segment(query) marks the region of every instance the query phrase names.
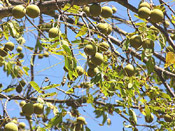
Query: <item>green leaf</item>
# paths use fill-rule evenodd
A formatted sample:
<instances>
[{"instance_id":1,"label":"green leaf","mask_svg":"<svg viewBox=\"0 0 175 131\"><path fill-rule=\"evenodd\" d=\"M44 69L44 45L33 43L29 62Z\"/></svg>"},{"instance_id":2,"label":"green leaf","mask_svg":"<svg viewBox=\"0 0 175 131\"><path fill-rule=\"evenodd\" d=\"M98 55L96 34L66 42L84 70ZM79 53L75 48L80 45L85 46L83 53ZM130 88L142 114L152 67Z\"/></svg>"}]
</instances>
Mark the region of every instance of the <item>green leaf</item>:
<instances>
[{"instance_id":1,"label":"green leaf","mask_svg":"<svg viewBox=\"0 0 175 131\"><path fill-rule=\"evenodd\" d=\"M55 92L51 92L53 93L47 93L42 95L42 97L46 98L47 97L51 97L55 95L57 95L57 93Z\"/></svg>"},{"instance_id":2,"label":"green leaf","mask_svg":"<svg viewBox=\"0 0 175 131\"><path fill-rule=\"evenodd\" d=\"M46 86L41 89L46 90L54 88L60 86L60 84L51 84L53 85Z\"/></svg>"},{"instance_id":3,"label":"green leaf","mask_svg":"<svg viewBox=\"0 0 175 131\"><path fill-rule=\"evenodd\" d=\"M154 70L155 62L154 58L151 57L151 59L150 57L146 64L148 70L148 74L151 74Z\"/></svg>"},{"instance_id":4,"label":"green leaf","mask_svg":"<svg viewBox=\"0 0 175 131\"><path fill-rule=\"evenodd\" d=\"M28 71L29 71L29 67L25 66L22 67L26 75L29 76Z\"/></svg>"},{"instance_id":5,"label":"green leaf","mask_svg":"<svg viewBox=\"0 0 175 131\"><path fill-rule=\"evenodd\" d=\"M37 92L41 93L41 92L40 88L36 82L32 81L31 80L30 84Z\"/></svg>"},{"instance_id":6,"label":"green leaf","mask_svg":"<svg viewBox=\"0 0 175 131\"><path fill-rule=\"evenodd\" d=\"M47 126L49 128L50 128L62 122L62 116L63 115L59 114L57 115L50 120Z\"/></svg>"},{"instance_id":7,"label":"green leaf","mask_svg":"<svg viewBox=\"0 0 175 131\"><path fill-rule=\"evenodd\" d=\"M79 31L75 37L76 38L84 35L88 33L87 32L88 30L86 26L82 26Z\"/></svg>"},{"instance_id":8,"label":"green leaf","mask_svg":"<svg viewBox=\"0 0 175 131\"><path fill-rule=\"evenodd\" d=\"M133 120L136 125L137 122L137 118L135 113L131 108L129 111L129 115L130 115L132 120Z\"/></svg>"},{"instance_id":9,"label":"green leaf","mask_svg":"<svg viewBox=\"0 0 175 131\"><path fill-rule=\"evenodd\" d=\"M72 52L68 45L64 45L66 44L62 45L63 50L67 53L68 56L72 56Z\"/></svg>"},{"instance_id":10,"label":"green leaf","mask_svg":"<svg viewBox=\"0 0 175 131\"><path fill-rule=\"evenodd\" d=\"M107 120L107 114L103 113L103 118L102 125L104 125L104 124Z\"/></svg>"}]
</instances>

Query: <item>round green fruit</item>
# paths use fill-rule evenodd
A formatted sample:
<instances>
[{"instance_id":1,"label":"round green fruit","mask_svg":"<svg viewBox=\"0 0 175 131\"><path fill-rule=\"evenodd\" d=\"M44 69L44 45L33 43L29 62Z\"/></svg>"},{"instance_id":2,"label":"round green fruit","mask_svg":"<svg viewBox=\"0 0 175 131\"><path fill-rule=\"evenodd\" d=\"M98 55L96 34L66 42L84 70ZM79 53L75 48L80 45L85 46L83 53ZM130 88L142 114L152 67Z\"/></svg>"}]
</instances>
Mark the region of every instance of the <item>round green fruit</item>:
<instances>
[{"instance_id":1,"label":"round green fruit","mask_svg":"<svg viewBox=\"0 0 175 131\"><path fill-rule=\"evenodd\" d=\"M152 114L151 114L149 118L147 117L149 116L145 116L145 120L147 123L151 123L153 121L154 117Z\"/></svg>"},{"instance_id":2,"label":"round green fruit","mask_svg":"<svg viewBox=\"0 0 175 131\"><path fill-rule=\"evenodd\" d=\"M55 27L54 27L50 29L49 32L49 38L54 38L58 36L59 34L59 29Z\"/></svg>"},{"instance_id":3,"label":"round green fruit","mask_svg":"<svg viewBox=\"0 0 175 131\"><path fill-rule=\"evenodd\" d=\"M159 35L159 31L156 27L152 26L150 28L154 33L157 37L158 33Z\"/></svg>"},{"instance_id":4,"label":"round green fruit","mask_svg":"<svg viewBox=\"0 0 175 131\"><path fill-rule=\"evenodd\" d=\"M20 53L22 52L22 47L20 46L19 45L16 49L17 52Z\"/></svg>"},{"instance_id":5,"label":"round green fruit","mask_svg":"<svg viewBox=\"0 0 175 131\"><path fill-rule=\"evenodd\" d=\"M92 17L93 15L95 17L100 15L102 11L102 9L100 5L95 3L96 4L93 4L91 5L89 10Z\"/></svg>"},{"instance_id":6,"label":"round green fruit","mask_svg":"<svg viewBox=\"0 0 175 131\"><path fill-rule=\"evenodd\" d=\"M142 43L142 47L145 49L148 48L154 49L154 44L153 40L149 39L144 39Z\"/></svg>"},{"instance_id":7,"label":"round green fruit","mask_svg":"<svg viewBox=\"0 0 175 131\"><path fill-rule=\"evenodd\" d=\"M109 25L106 23L99 23L97 26L97 27L101 33L106 34L110 33L108 31Z\"/></svg>"},{"instance_id":8,"label":"round green fruit","mask_svg":"<svg viewBox=\"0 0 175 131\"><path fill-rule=\"evenodd\" d=\"M8 43L5 43L4 49L11 51L13 50L15 45L13 44L15 43L10 42L6 42Z\"/></svg>"},{"instance_id":9,"label":"round green fruit","mask_svg":"<svg viewBox=\"0 0 175 131\"><path fill-rule=\"evenodd\" d=\"M102 16L104 18L108 18L112 16L113 12L113 11L110 7L106 6L102 7L101 17Z\"/></svg>"},{"instance_id":10,"label":"round green fruit","mask_svg":"<svg viewBox=\"0 0 175 131\"><path fill-rule=\"evenodd\" d=\"M99 44L99 49L102 51L107 51L109 48L109 44L105 42L103 42Z\"/></svg>"},{"instance_id":11,"label":"round green fruit","mask_svg":"<svg viewBox=\"0 0 175 131\"><path fill-rule=\"evenodd\" d=\"M158 9L155 9L151 11L150 18L151 22L156 23L162 22L164 17L164 15L162 11Z\"/></svg>"},{"instance_id":12,"label":"round green fruit","mask_svg":"<svg viewBox=\"0 0 175 131\"><path fill-rule=\"evenodd\" d=\"M145 19L146 19L150 16L151 10L149 8L145 7L141 7L140 9L139 7L138 13L139 17Z\"/></svg>"},{"instance_id":13,"label":"round green fruit","mask_svg":"<svg viewBox=\"0 0 175 131\"><path fill-rule=\"evenodd\" d=\"M4 131L18 131L18 127L15 123L11 122L10 122L6 124L4 128Z\"/></svg>"},{"instance_id":14,"label":"round green fruit","mask_svg":"<svg viewBox=\"0 0 175 131\"><path fill-rule=\"evenodd\" d=\"M78 125L79 124L86 124L85 118L80 116L80 118L79 116L76 120Z\"/></svg>"},{"instance_id":15,"label":"round green fruit","mask_svg":"<svg viewBox=\"0 0 175 131\"><path fill-rule=\"evenodd\" d=\"M89 44L85 46L84 51L87 55L94 55L96 52L96 46L92 44Z\"/></svg>"},{"instance_id":16,"label":"round green fruit","mask_svg":"<svg viewBox=\"0 0 175 131\"><path fill-rule=\"evenodd\" d=\"M19 59L23 59L24 58L24 54L23 53L19 53L18 57Z\"/></svg>"},{"instance_id":17,"label":"round green fruit","mask_svg":"<svg viewBox=\"0 0 175 131\"><path fill-rule=\"evenodd\" d=\"M26 125L24 122L20 122L18 127L21 129L25 129Z\"/></svg>"},{"instance_id":18,"label":"round green fruit","mask_svg":"<svg viewBox=\"0 0 175 131\"><path fill-rule=\"evenodd\" d=\"M45 51L43 54L44 57L49 57L49 53Z\"/></svg>"},{"instance_id":19,"label":"round green fruit","mask_svg":"<svg viewBox=\"0 0 175 131\"><path fill-rule=\"evenodd\" d=\"M7 56L8 52L8 51L3 48L5 47L1 47L0 50L0 56L4 57Z\"/></svg>"},{"instance_id":20,"label":"round green fruit","mask_svg":"<svg viewBox=\"0 0 175 131\"><path fill-rule=\"evenodd\" d=\"M113 14L117 12L117 8L113 7L112 8Z\"/></svg>"},{"instance_id":21,"label":"round green fruit","mask_svg":"<svg viewBox=\"0 0 175 131\"><path fill-rule=\"evenodd\" d=\"M34 103L36 104L33 104L34 109L34 113L37 114L42 114L44 112L44 108L43 104L38 103Z\"/></svg>"},{"instance_id":22,"label":"round green fruit","mask_svg":"<svg viewBox=\"0 0 175 131\"><path fill-rule=\"evenodd\" d=\"M89 68L87 72L87 73L89 77L93 77L99 72L98 68Z\"/></svg>"},{"instance_id":23,"label":"round green fruit","mask_svg":"<svg viewBox=\"0 0 175 131\"><path fill-rule=\"evenodd\" d=\"M165 20L165 27L168 28L170 24L171 23L167 20Z\"/></svg>"},{"instance_id":24,"label":"round green fruit","mask_svg":"<svg viewBox=\"0 0 175 131\"><path fill-rule=\"evenodd\" d=\"M135 74L135 70L133 66L131 64L127 64L124 69L127 74L129 77L134 75Z\"/></svg>"},{"instance_id":25,"label":"round green fruit","mask_svg":"<svg viewBox=\"0 0 175 131\"><path fill-rule=\"evenodd\" d=\"M175 34L171 34L171 36L170 36L172 40L175 40Z\"/></svg>"},{"instance_id":26,"label":"round green fruit","mask_svg":"<svg viewBox=\"0 0 175 131\"><path fill-rule=\"evenodd\" d=\"M23 112L25 116L29 116L33 114L34 112L34 107L32 103L26 103L22 108L22 112Z\"/></svg>"},{"instance_id":27,"label":"round green fruit","mask_svg":"<svg viewBox=\"0 0 175 131\"><path fill-rule=\"evenodd\" d=\"M82 82L80 85L81 88L91 88L91 84L88 82Z\"/></svg>"},{"instance_id":28,"label":"round green fruit","mask_svg":"<svg viewBox=\"0 0 175 131\"><path fill-rule=\"evenodd\" d=\"M142 2L140 3L138 8L147 7L149 9L151 9L151 7L149 3L147 2Z\"/></svg>"},{"instance_id":29,"label":"round green fruit","mask_svg":"<svg viewBox=\"0 0 175 131\"><path fill-rule=\"evenodd\" d=\"M12 10L12 14L15 18L20 19L24 17L26 13L26 9L21 5L19 5L15 6Z\"/></svg>"},{"instance_id":30,"label":"round green fruit","mask_svg":"<svg viewBox=\"0 0 175 131\"><path fill-rule=\"evenodd\" d=\"M19 82L19 86L20 84L23 88L26 84L27 83L23 80L22 80L20 81Z\"/></svg>"},{"instance_id":31,"label":"round green fruit","mask_svg":"<svg viewBox=\"0 0 175 131\"><path fill-rule=\"evenodd\" d=\"M36 5L28 5L26 8L26 13L29 17L34 18L38 17L40 14L40 10L38 6Z\"/></svg>"},{"instance_id":32,"label":"round green fruit","mask_svg":"<svg viewBox=\"0 0 175 131\"><path fill-rule=\"evenodd\" d=\"M98 66L96 65L94 65L91 60L88 60L88 64L89 68L94 68Z\"/></svg>"},{"instance_id":33,"label":"round green fruit","mask_svg":"<svg viewBox=\"0 0 175 131\"><path fill-rule=\"evenodd\" d=\"M40 59L44 58L43 57L43 54L39 54L38 57Z\"/></svg>"},{"instance_id":34,"label":"round green fruit","mask_svg":"<svg viewBox=\"0 0 175 131\"><path fill-rule=\"evenodd\" d=\"M85 6L83 9L83 11L87 14L85 15L90 16L90 7L89 6Z\"/></svg>"},{"instance_id":35,"label":"round green fruit","mask_svg":"<svg viewBox=\"0 0 175 131\"><path fill-rule=\"evenodd\" d=\"M173 119L171 118L173 117L167 114L165 115L164 116L164 120L167 122L172 122Z\"/></svg>"},{"instance_id":36,"label":"round green fruit","mask_svg":"<svg viewBox=\"0 0 175 131\"><path fill-rule=\"evenodd\" d=\"M79 76L83 75L84 71L84 70L81 66L77 66L76 69Z\"/></svg>"},{"instance_id":37,"label":"round green fruit","mask_svg":"<svg viewBox=\"0 0 175 131\"><path fill-rule=\"evenodd\" d=\"M16 92L21 93L22 92L22 88L21 85L18 85L16 88Z\"/></svg>"},{"instance_id":38,"label":"round green fruit","mask_svg":"<svg viewBox=\"0 0 175 131\"><path fill-rule=\"evenodd\" d=\"M108 35L112 32L112 27L109 23L108 26L107 36Z\"/></svg>"},{"instance_id":39,"label":"round green fruit","mask_svg":"<svg viewBox=\"0 0 175 131\"><path fill-rule=\"evenodd\" d=\"M133 35L130 39L130 45L136 49L138 49L142 44L142 40L140 36L138 35Z\"/></svg>"},{"instance_id":40,"label":"round green fruit","mask_svg":"<svg viewBox=\"0 0 175 131\"><path fill-rule=\"evenodd\" d=\"M103 55L100 53L96 53L95 55L91 57L91 60L94 65L101 65L103 61Z\"/></svg>"},{"instance_id":41,"label":"round green fruit","mask_svg":"<svg viewBox=\"0 0 175 131\"><path fill-rule=\"evenodd\" d=\"M26 103L24 100L20 102L20 107L23 107Z\"/></svg>"}]
</instances>

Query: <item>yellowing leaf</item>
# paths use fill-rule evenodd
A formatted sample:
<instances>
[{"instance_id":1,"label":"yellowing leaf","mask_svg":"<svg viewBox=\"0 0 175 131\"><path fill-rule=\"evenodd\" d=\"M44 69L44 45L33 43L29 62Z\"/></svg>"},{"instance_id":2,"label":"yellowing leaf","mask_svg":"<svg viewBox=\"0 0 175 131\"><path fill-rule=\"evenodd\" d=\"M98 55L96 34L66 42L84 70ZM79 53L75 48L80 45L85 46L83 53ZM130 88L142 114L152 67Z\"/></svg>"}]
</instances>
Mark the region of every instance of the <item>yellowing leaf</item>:
<instances>
[{"instance_id":1,"label":"yellowing leaf","mask_svg":"<svg viewBox=\"0 0 175 131\"><path fill-rule=\"evenodd\" d=\"M175 64L175 53L171 52L168 52L166 55L166 59L165 68L173 64Z\"/></svg>"}]
</instances>

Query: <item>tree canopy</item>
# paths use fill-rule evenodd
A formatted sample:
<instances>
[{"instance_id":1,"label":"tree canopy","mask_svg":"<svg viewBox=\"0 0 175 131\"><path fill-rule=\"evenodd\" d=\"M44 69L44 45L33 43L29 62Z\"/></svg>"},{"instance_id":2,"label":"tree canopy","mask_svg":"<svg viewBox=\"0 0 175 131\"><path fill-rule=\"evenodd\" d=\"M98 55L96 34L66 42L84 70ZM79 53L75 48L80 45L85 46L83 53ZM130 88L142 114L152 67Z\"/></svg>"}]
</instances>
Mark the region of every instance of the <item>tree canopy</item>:
<instances>
[{"instance_id":1,"label":"tree canopy","mask_svg":"<svg viewBox=\"0 0 175 131\"><path fill-rule=\"evenodd\" d=\"M123 130L128 129L135 131L144 129L160 131L169 130L174 130L175 114L175 106L174 102L175 92L175 10L175 1L155 0L143 0L132 2L125 0L27 0L2 0L0 4L0 98L2 107L0 111L0 129L7 131L29 130L34 131L58 130L65 131L90 131L87 119L97 119L102 118L99 126L114 124L109 117L117 115L121 117L123 121ZM9 115L10 109L9 102L19 106L18 110L14 112L13 116ZM94 109L91 118L86 117L88 108Z\"/></svg>"}]
</instances>

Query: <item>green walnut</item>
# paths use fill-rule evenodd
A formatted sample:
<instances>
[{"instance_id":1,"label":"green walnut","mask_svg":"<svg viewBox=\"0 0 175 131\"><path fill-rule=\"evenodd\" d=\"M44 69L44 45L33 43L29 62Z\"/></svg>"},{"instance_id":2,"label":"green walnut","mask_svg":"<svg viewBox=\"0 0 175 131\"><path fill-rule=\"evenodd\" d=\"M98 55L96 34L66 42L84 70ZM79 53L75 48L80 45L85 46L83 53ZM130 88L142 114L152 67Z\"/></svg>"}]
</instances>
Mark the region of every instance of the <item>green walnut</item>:
<instances>
[{"instance_id":1,"label":"green walnut","mask_svg":"<svg viewBox=\"0 0 175 131\"><path fill-rule=\"evenodd\" d=\"M171 36L170 36L172 40L175 40L175 34L171 34Z\"/></svg>"},{"instance_id":2,"label":"green walnut","mask_svg":"<svg viewBox=\"0 0 175 131\"><path fill-rule=\"evenodd\" d=\"M112 32L112 27L109 23L108 26L107 36L108 35Z\"/></svg>"},{"instance_id":3,"label":"green walnut","mask_svg":"<svg viewBox=\"0 0 175 131\"><path fill-rule=\"evenodd\" d=\"M34 18L38 17L40 14L40 10L38 6L36 5L28 5L26 8L26 13L29 17Z\"/></svg>"},{"instance_id":4,"label":"green walnut","mask_svg":"<svg viewBox=\"0 0 175 131\"><path fill-rule=\"evenodd\" d=\"M38 57L40 59L44 58L43 57L43 54L39 54Z\"/></svg>"},{"instance_id":5,"label":"green walnut","mask_svg":"<svg viewBox=\"0 0 175 131\"><path fill-rule=\"evenodd\" d=\"M133 35L130 39L130 45L136 49L137 49L142 45L142 41L141 36L137 35Z\"/></svg>"},{"instance_id":6,"label":"green walnut","mask_svg":"<svg viewBox=\"0 0 175 131\"><path fill-rule=\"evenodd\" d=\"M19 45L16 49L17 52L20 53L22 52L22 47L20 46Z\"/></svg>"},{"instance_id":7,"label":"green walnut","mask_svg":"<svg viewBox=\"0 0 175 131\"><path fill-rule=\"evenodd\" d=\"M107 51L109 48L109 44L105 42L101 42L99 45L99 50L102 51Z\"/></svg>"},{"instance_id":8,"label":"green walnut","mask_svg":"<svg viewBox=\"0 0 175 131\"><path fill-rule=\"evenodd\" d=\"M22 89L21 85L18 85L16 88L16 92L21 93L23 88Z\"/></svg>"},{"instance_id":9,"label":"green walnut","mask_svg":"<svg viewBox=\"0 0 175 131\"><path fill-rule=\"evenodd\" d=\"M104 18L108 18L112 16L113 12L113 11L110 7L106 6L102 7L101 17L102 16Z\"/></svg>"},{"instance_id":10,"label":"green walnut","mask_svg":"<svg viewBox=\"0 0 175 131\"><path fill-rule=\"evenodd\" d=\"M26 83L24 80L20 80L22 81L19 81L19 85L23 87L27 84Z\"/></svg>"},{"instance_id":11,"label":"green walnut","mask_svg":"<svg viewBox=\"0 0 175 131\"><path fill-rule=\"evenodd\" d=\"M145 121L148 123L151 123L153 121L154 117L152 114L149 116L146 115L145 117Z\"/></svg>"},{"instance_id":12,"label":"green walnut","mask_svg":"<svg viewBox=\"0 0 175 131\"><path fill-rule=\"evenodd\" d=\"M138 8L147 7L149 9L151 9L151 7L149 3L147 2L142 2L140 3Z\"/></svg>"},{"instance_id":13,"label":"green walnut","mask_svg":"<svg viewBox=\"0 0 175 131\"><path fill-rule=\"evenodd\" d=\"M101 65L103 63L103 59L104 59L102 54L100 53L96 53L95 55L91 57L91 60L94 65Z\"/></svg>"},{"instance_id":14,"label":"green walnut","mask_svg":"<svg viewBox=\"0 0 175 131\"><path fill-rule=\"evenodd\" d=\"M124 70L129 77L133 76L135 74L135 70L133 66L134 65L128 64L127 64L124 69Z\"/></svg>"},{"instance_id":15,"label":"green walnut","mask_svg":"<svg viewBox=\"0 0 175 131\"><path fill-rule=\"evenodd\" d=\"M95 3L96 4L93 4L91 5L89 10L92 17L93 15L95 17L100 15L102 11L102 9L100 5Z\"/></svg>"},{"instance_id":16,"label":"green walnut","mask_svg":"<svg viewBox=\"0 0 175 131\"><path fill-rule=\"evenodd\" d=\"M91 84L88 82L82 82L80 85L81 88L91 88Z\"/></svg>"},{"instance_id":17,"label":"green walnut","mask_svg":"<svg viewBox=\"0 0 175 131\"><path fill-rule=\"evenodd\" d=\"M117 8L113 7L112 8L113 14L117 12Z\"/></svg>"},{"instance_id":18,"label":"green walnut","mask_svg":"<svg viewBox=\"0 0 175 131\"><path fill-rule=\"evenodd\" d=\"M24 122L20 122L18 126L20 129L25 129L26 125Z\"/></svg>"},{"instance_id":19,"label":"green walnut","mask_svg":"<svg viewBox=\"0 0 175 131\"><path fill-rule=\"evenodd\" d=\"M85 118L81 116L79 117L77 117L76 122L77 120L77 124L86 124Z\"/></svg>"},{"instance_id":20,"label":"green walnut","mask_svg":"<svg viewBox=\"0 0 175 131\"><path fill-rule=\"evenodd\" d=\"M26 103L24 100L20 102L20 107L23 107Z\"/></svg>"},{"instance_id":21,"label":"green walnut","mask_svg":"<svg viewBox=\"0 0 175 131\"><path fill-rule=\"evenodd\" d=\"M140 9L139 7L138 13L139 17L145 19L147 19L150 15L151 14L151 10L149 8L145 7L141 7Z\"/></svg>"},{"instance_id":22,"label":"green walnut","mask_svg":"<svg viewBox=\"0 0 175 131\"><path fill-rule=\"evenodd\" d=\"M167 122L172 122L173 120L172 116L167 114L165 115L164 116L164 120Z\"/></svg>"},{"instance_id":23,"label":"green walnut","mask_svg":"<svg viewBox=\"0 0 175 131\"><path fill-rule=\"evenodd\" d=\"M24 58L24 54L23 53L19 53L18 56L19 59L23 59Z\"/></svg>"},{"instance_id":24,"label":"green walnut","mask_svg":"<svg viewBox=\"0 0 175 131\"><path fill-rule=\"evenodd\" d=\"M170 24L171 23L167 20L165 20L165 27L168 28Z\"/></svg>"},{"instance_id":25,"label":"green walnut","mask_svg":"<svg viewBox=\"0 0 175 131\"><path fill-rule=\"evenodd\" d=\"M44 108L43 104L39 103L34 103L36 104L33 104L34 109L34 113L37 114L43 114L44 110Z\"/></svg>"},{"instance_id":26,"label":"green walnut","mask_svg":"<svg viewBox=\"0 0 175 131\"><path fill-rule=\"evenodd\" d=\"M87 72L87 73L89 77L93 77L99 72L98 68L89 68Z\"/></svg>"},{"instance_id":27,"label":"green walnut","mask_svg":"<svg viewBox=\"0 0 175 131\"><path fill-rule=\"evenodd\" d=\"M22 5L18 5L16 6L12 9L12 13L13 17L17 18L15 19L20 19L24 17L26 13L26 10Z\"/></svg>"},{"instance_id":28,"label":"green walnut","mask_svg":"<svg viewBox=\"0 0 175 131\"><path fill-rule=\"evenodd\" d=\"M76 69L79 76L83 75L84 71L84 70L81 66L77 66Z\"/></svg>"},{"instance_id":29,"label":"green walnut","mask_svg":"<svg viewBox=\"0 0 175 131\"><path fill-rule=\"evenodd\" d=\"M87 61L89 68L94 68L98 66L94 64L93 64L91 60L89 60Z\"/></svg>"},{"instance_id":30,"label":"green walnut","mask_svg":"<svg viewBox=\"0 0 175 131\"><path fill-rule=\"evenodd\" d=\"M151 12L150 17L150 21L154 23L158 23L163 21L164 16L163 12L159 9L153 9Z\"/></svg>"},{"instance_id":31,"label":"green walnut","mask_svg":"<svg viewBox=\"0 0 175 131\"><path fill-rule=\"evenodd\" d=\"M5 47L1 47L0 50L0 56L4 57L7 56L8 52L8 51L3 48Z\"/></svg>"},{"instance_id":32,"label":"green walnut","mask_svg":"<svg viewBox=\"0 0 175 131\"><path fill-rule=\"evenodd\" d=\"M85 46L84 51L87 55L94 55L96 52L96 46L92 44L89 44Z\"/></svg>"},{"instance_id":33,"label":"green walnut","mask_svg":"<svg viewBox=\"0 0 175 131\"><path fill-rule=\"evenodd\" d=\"M34 107L32 103L26 103L22 108L22 112L23 112L25 116L31 116L34 112Z\"/></svg>"},{"instance_id":34,"label":"green walnut","mask_svg":"<svg viewBox=\"0 0 175 131\"><path fill-rule=\"evenodd\" d=\"M18 131L18 127L15 123L11 122L10 122L6 124L4 128L4 131Z\"/></svg>"},{"instance_id":35,"label":"green walnut","mask_svg":"<svg viewBox=\"0 0 175 131\"><path fill-rule=\"evenodd\" d=\"M83 11L87 14L85 15L90 16L90 7L89 6L85 6L83 9Z\"/></svg>"},{"instance_id":36,"label":"green walnut","mask_svg":"<svg viewBox=\"0 0 175 131\"><path fill-rule=\"evenodd\" d=\"M98 26L97 27L101 33L106 34L110 33L108 32L109 26L107 23L100 23L96 25Z\"/></svg>"},{"instance_id":37,"label":"green walnut","mask_svg":"<svg viewBox=\"0 0 175 131\"><path fill-rule=\"evenodd\" d=\"M154 44L153 40L147 38L148 39L144 39L142 42L142 46L144 49L149 48L154 49Z\"/></svg>"},{"instance_id":38,"label":"green walnut","mask_svg":"<svg viewBox=\"0 0 175 131\"><path fill-rule=\"evenodd\" d=\"M159 30L155 27L154 26L150 26L150 28L154 33L156 36L159 34Z\"/></svg>"},{"instance_id":39,"label":"green walnut","mask_svg":"<svg viewBox=\"0 0 175 131\"><path fill-rule=\"evenodd\" d=\"M55 27L54 27L50 29L49 32L49 38L54 38L58 36L59 34L59 29Z\"/></svg>"},{"instance_id":40,"label":"green walnut","mask_svg":"<svg viewBox=\"0 0 175 131\"><path fill-rule=\"evenodd\" d=\"M13 50L15 45L13 44L15 43L10 42L6 42L8 43L5 43L4 49L7 50L12 51Z\"/></svg>"},{"instance_id":41,"label":"green walnut","mask_svg":"<svg viewBox=\"0 0 175 131\"><path fill-rule=\"evenodd\" d=\"M49 53L45 51L43 54L44 57L49 57Z\"/></svg>"}]
</instances>

